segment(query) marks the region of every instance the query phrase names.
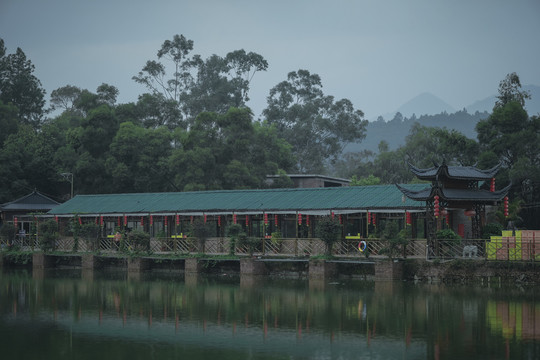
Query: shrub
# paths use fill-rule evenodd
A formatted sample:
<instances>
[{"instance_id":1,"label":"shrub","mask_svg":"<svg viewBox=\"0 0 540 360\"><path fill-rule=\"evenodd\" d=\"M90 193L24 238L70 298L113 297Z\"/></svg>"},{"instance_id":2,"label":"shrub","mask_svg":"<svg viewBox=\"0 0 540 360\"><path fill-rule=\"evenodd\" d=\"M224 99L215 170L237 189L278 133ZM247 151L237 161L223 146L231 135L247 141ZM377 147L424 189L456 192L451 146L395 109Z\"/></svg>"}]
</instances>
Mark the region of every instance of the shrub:
<instances>
[{"instance_id":1,"label":"shrub","mask_svg":"<svg viewBox=\"0 0 540 360\"><path fill-rule=\"evenodd\" d=\"M79 236L88 244L89 248L93 251L99 251L100 231L100 226L93 223L88 223L79 226L77 230Z\"/></svg>"},{"instance_id":2,"label":"shrub","mask_svg":"<svg viewBox=\"0 0 540 360\"><path fill-rule=\"evenodd\" d=\"M338 220L329 216L325 216L320 219L317 223L317 232L318 236L325 244L326 249L325 254L329 257L332 253L333 245L338 239L341 234L342 227Z\"/></svg>"},{"instance_id":3,"label":"shrub","mask_svg":"<svg viewBox=\"0 0 540 360\"><path fill-rule=\"evenodd\" d=\"M150 249L150 234L147 233L141 230L135 230L131 231L128 235L128 238L131 245L134 248L135 252L142 251L149 251Z\"/></svg>"},{"instance_id":4,"label":"shrub","mask_svg":"<svg viewBox=\"0 0 540 360\"><path fill-rule=\"evenodd\" d=\"M452 230L450 229L443 229L436 232L436 237L437 239L450 240L461 240L461 237Z\"/></svg>"},{"instance_id":5,"label":"shrub","mask_svg":"<svg viewBox=\"0 0 540 360\"><path fill-rule=\"evenodd\" d=\"M248 250L249 255L253 257L253 254L258 247L261 242L259 238L253 237L249 237L244 233L240 233L238 239L238 244L243 247L245 246Z\"/></svg>"},{"instance_id":6,"label":"shrub","mask_svg":"<svg viewBox=\"0 0 540 360\"><path fill-rule=\"evenodd\" d=\"M12 224L4 223L0 228L0 237L5 240L8 244L11 244L14 239L16 235L17 231L16 227Z\"/></svg>"},{"instance_id":7,"label":"shrub","mask_svg":"<svg viewBox=\"0 0 540 360\"><path fill-rule=\"evenodd\" d=\"M485 239L490 239L491 236L500 236L502 233L503 227L501 224L497 223L488 223L483 227L482 232L482 238Z\"/></svg>"},{"instance_id":8,"label":"shrub","mask_svg":"<svg viewBox=\"0 0 540 360\"><path fill-rule=\"evenodd\" d=\"M206 240L212 232L209 223L205 223L203 219L200 218L195 220L191 226L191 231L192 235L198 239L198 247L200 252L203 253L205 252L205 244Z\"/></svg>"},{"instance_id":9,"label":"shrub","mask_svg":"<svg viewBox=\"0 0 540 360\"><path fill-rule=\"evenodd\" d=\"M231 224L227 229L227 235L229 238L229 252L230 256L235 254L236 245L238 241L241 234L245 235L245 234L241 225L239 224Z\"/></svg>"},{"instance_id":10,"label":"shrub","mask_svg":"<svg viewBox=\"0 0 540 360\"><path fill-rule=\"evenodd\" d=\"M39 225L40 242L41 248L44 252L53 251L56 247L56 242L59 236L58 231L58 226L57 222L53 219L49 219Z\"/></svg>"},{"instance_id":11,"label":"shrub","mask_svg":"<svg viewBox=\"0 0 540 360\"><path fill-rule=\"evenodd\" d=\"M283 241L282 234L279 230L277 230L271 233L271 242L276 245L280 246L281 245Z\"/></svg>"},{"instance_id":12,"label":"shrub","mask_svg":"<svg viewBox=\"0 0 540 360\"><path fill-rule=\"evenodd\" d=\"M409 241L410 233L409 227L400 231L397 222L393 221L389 221L385 223L384 228L381 233L381 239L383 240L384 246L380 251L381 254L386 254L391 260L398 256L400 251L404 250Z\"/></svg>"}]
</instances>

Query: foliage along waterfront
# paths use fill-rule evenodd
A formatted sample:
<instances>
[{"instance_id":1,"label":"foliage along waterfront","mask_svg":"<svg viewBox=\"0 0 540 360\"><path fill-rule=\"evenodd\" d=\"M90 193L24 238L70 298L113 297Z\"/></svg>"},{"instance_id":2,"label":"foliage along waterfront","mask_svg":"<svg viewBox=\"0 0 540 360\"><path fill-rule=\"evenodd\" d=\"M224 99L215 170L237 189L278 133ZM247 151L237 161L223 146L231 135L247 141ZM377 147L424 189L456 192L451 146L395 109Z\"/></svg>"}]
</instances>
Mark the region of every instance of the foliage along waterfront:
<instances>
[{"instance_id":1,"label":"foliage along waterfront","mask_svg":"<svg viewBox=\"0 0 540 360\"><path fill-rule=\"evenodd\" d=\"M222 359L336 359L340 358L461 359L536 359L540 353L540 333L535 325L540 322L539 288L429 285L397 282L364 282L360 281L334 282L228 276L212 277L166 274L132 278L123 273L105 272L88 274L66 270L48 273L2 272L0 278L0 343L7 358L77 359L96 358L153 358L187 357L195 359L218 356Z\"/></svg>"},{"instance_id":2,"label":"foliage along waterfront","mask_svg":"<svg viewBox=\"0 0 540 360\"><path fill-rule=\"evenodd\" d=\"M490 168L500 161L504 167L497 178L498 187L512 182L511 199L522 212L511 219L519 227L538 228L539 176L540 117L526 112L526 101L531 95L521 88L519 76L513 72L500 82L499 95L491 113L482 119L460 112L455 117L466 118L465 122L476 122L477 141L457 131L414 124L403 146L392 151L387 141L379 142L378 151L365 151L343 154L346 144L362 141L367 135L367 123L362 112L346 98L338 99L324 93L322 78L306 69L291 71L285 79L269 90L266 107L258 119L246 105L253 76L267 69L269 65L262 55L241 49L232 51L223 56L213 55L205 59L194 53L194 42L181 35L174 35L172 40L165 40L157 53L157 60L149 60L132 79L146 89L134 103L117 104L118 88L104 82L93 91L68 84L50 93L50 109L46 108L46 94L34 73L34 66L21 48L10 54L0 38L0 185L0 203L12 201L35 188L60 200L68 198L72 184L76 194L127 192L150 192L258 188L265 187L265 176L271 174L282 174L275 187L291 187L291 180L284 174L293 172L330 174L346 178L357 177L360 182L391 184L411 182L413 178L407 168L406 160L420 167L430 167L433 161L464 165L478 164L479 168ZM61 173L71 174L71 185L61 178ZM404 121L398 117L392 120L398 130Z\"/></svg>"}]
</instances>

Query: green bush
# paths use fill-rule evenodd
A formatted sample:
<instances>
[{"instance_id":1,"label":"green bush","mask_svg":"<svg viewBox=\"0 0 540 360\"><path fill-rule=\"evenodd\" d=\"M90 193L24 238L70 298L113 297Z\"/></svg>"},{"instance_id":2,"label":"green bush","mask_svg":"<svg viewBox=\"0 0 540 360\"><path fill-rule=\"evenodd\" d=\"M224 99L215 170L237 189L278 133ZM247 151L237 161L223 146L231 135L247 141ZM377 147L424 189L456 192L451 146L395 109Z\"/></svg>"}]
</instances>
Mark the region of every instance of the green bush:
<instances>
[{"instance_id":1,"label":"green bush","mask_svg":"<svg viewBox=\"0 0 540 360\"><path fill-rule=\"evenodd\" d=\"M393 221L389 221L385 223L384 228L381 233L381 239L385 245L381 248L380 253L387 255L389 259L393 259L398 256L400 252L404 252L405 248L409 241L410 235L410 228L402 229L400 232L397 222Z\"/></svg>"},{"instance_id":2,"label":"green bush","mask_svg":"<svg viewBox=\"0 0 540 360\"><path fill-rule=\"evenodd\" d=\"M233 224L228 227L226 232L228 237L229 237L229 255L233 255L235 254L236 246L239 240L240 235L243 234L245 237L245 234L241 225L239 224Z\"/></svg>"},{"instance_id":3,"label":"green bush","mask_svg":"<svg viewBox=\"0 0 540 360\"><path fill-rule=\"evenodd\" d=\"M12 224L4 223L0 228L0 237L9 244L11 244L14 239L16 235L17 231L16 227Z\"/></svg>"},{"instance_id":4,"label":"green bush","mask_svg":"<svg viewBox=\"0 0 540 360\"><path fill-rule=\"evenodd\" d=\"M326 249L325 254L329 257L332 253L333 244L337 241L341 234L342 226L336 218L333 219L329 216L325 216L320 219L317 223L316 231L318 236L325 244Z\"/></svg>"},{"instance_id":5,"label":"green bush","mask_svg":"<svg viewBox=\"0 0 540 360\"><path fill-rule=\"evenodd\" d=\"M89 248L93 251L99 251L100 233L100 226L93 223L88 223L79 226L77 230L79 236L87 243Z\"/></svg>"},{"instance_id":6,"label":"green bush","mask_svg":"<svg viewBox=\"0 0 540 360\"><path fill-rule=\"evenodd\" d=\"M56 246L56 242L59 236L58 230L58 226L57 222L53 219L49 219L39 225L39 232L41 249L45 252L51 251L55 250Z\"/></svg>"},{"instance_id":7,"label":"green bush","mask_svg":"<svg viewBox=\"0 0 540 360\"><path fill-rule=\"evenodd\" d=\"M437 239L446 240L461 240L461 237L451 229L444 229L436 232L436 237Z\"/></svg>"},{"instance_id":8,"label":"green bush","mask_svg":"<svg viewBox=\"0 0 540 360\"><path fill-rule=\"evenodd\" d=\"M191 234L198 239L198 248L201 253L205 253L205 242L212 232L211 228L211 224L205 223L202 218L197 218L191 225Z\"/></svg>"},{"instance_id":9,"label":"green bush","mask_svg":"<svg viewBox=\"0 0 540 360\"><path fill-rule=\"evenodd\" d=\"M503 227L501 224L497 223L488 223L483 227L482 232L482 238L485 239L490 239L491 236L500 236L502 233Z\"/></svg>"},{"instance_id":10,"label":"green bush","mask_svg":"<svg viewBox=\"0 0 540 360\"><path fill-rule=\"evenodd\" d=\"M135 252L142 251L149 251L150 249L150 234L147 233L141 230L135 230L131 231L128 235L128 238L129 242L135 251Z\"/></svg>"},{"instance_id":11,"label":"green bush","mask_svg":"<svg viewBox=\"0 0 540 360\"><path fill-rule=\"evenodd\" d=\"M238 239L238 244L243 247L245 246L248 250L249 255L252 256L253 254L257 249L261 243L261 239L254 237L249 237L244 233L240 233Z\"/></svg>"}]
</instances>

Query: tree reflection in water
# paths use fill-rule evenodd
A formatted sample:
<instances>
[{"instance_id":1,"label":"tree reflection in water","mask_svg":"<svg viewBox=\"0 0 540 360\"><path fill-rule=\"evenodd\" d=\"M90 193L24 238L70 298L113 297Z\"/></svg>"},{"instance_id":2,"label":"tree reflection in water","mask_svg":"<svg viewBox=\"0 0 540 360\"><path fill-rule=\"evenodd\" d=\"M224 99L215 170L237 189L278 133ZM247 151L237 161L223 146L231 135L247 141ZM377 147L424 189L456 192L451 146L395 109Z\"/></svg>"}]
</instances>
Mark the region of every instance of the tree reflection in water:
<instances>
[{"instance_id":1,"label":"tree reflection in water","mask_svg":"<svg viewBox=\"0 0 540 360\"><path fill-rule=\"evenodd\" d=\"M236 359L248 358L267 359L410 358L440 359L471 358L524 359L540 357L540 314L537 288L427 285L398 282L337 281L333 282L266 278L213 277L176 275L169 278L142 276L137 280L122 273L96 273L89 276L76 271L62 271L50 274L29 274L22 272L5 272L0 275L0 342L5 358L116 358L167 358L172 357Z\"/></svg>"}]
</instances>

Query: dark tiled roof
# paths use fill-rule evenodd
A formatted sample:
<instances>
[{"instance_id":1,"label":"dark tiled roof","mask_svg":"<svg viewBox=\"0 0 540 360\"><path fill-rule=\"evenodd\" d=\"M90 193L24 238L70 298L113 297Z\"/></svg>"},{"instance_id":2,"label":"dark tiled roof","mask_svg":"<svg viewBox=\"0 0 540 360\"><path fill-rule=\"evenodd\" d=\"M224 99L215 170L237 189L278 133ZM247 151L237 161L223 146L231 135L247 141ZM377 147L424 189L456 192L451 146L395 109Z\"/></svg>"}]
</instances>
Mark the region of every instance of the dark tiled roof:
<instances>
[{"instance_id":1,"label":"dark tiled roof","mask_svg":"<svg viewBox=\"0 0 540 360\"><path fill-rule=\"evenodd\" d=\"M7 211L26 210L30 211L35 210L48 210L52 209L60 204L60 203L46 196L35 190L32 193L20 198L10 202L0 205L0 211Z\"/></svg>"},{"instance_id":2,"label":"dark tiled roof","mask_svg":"<svg viewBox=\"0 0 540 360\"><path fill-rule=\"evenodd\" d=\"M414 190L406 188L396 184L396 187L405 195L409 198L418 201L424 201L432 199L435 194L437 194L446 200L453 201L464 201L487 202L494 202L502 200L509 190L511 186L511 184L500 190L493 192L487 190L477 189L462 189L440 188L436 189L431 187L425 187L424 189Z\"/></svg>"},{"instance_id":3,"label":"dark tiled roof","mask_svg":"<svg viewBox=\"0 0 540 360\"><path fill-rule=\"evenodd\" d=\"M483 170L479 169L474 166L448 166L444 163L440 165L425 169L418 168L409 163L410 170L420 179L427 180L434 180L442 176L453 179L472 180L488 180L494 177L500 168L501 163L491 169Z\"/></svg>"}]
</instances>

